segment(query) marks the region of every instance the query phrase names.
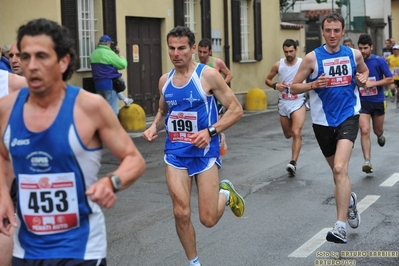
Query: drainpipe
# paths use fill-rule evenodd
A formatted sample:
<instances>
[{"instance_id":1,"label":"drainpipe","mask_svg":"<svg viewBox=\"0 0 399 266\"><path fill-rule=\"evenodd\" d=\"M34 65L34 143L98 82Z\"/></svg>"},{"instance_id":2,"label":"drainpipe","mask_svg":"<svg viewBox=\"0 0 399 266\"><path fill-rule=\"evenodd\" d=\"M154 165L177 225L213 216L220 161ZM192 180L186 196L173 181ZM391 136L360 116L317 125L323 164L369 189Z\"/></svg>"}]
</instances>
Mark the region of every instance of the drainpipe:
<instances>
[{"instance_id":1,"label":"drainpipe","mask_svg":"<svg viewBox=\"0 0 399 266\"><path fill-rule=\"evenodd\" d=\"M229 68L230 70L230 53L229 36L229 32L228 13L228 0L224 0L223 6L224 10L224 15L223 13L224 19L224 51L225 63L228 69Z\"/></svg>"}]
</instances>

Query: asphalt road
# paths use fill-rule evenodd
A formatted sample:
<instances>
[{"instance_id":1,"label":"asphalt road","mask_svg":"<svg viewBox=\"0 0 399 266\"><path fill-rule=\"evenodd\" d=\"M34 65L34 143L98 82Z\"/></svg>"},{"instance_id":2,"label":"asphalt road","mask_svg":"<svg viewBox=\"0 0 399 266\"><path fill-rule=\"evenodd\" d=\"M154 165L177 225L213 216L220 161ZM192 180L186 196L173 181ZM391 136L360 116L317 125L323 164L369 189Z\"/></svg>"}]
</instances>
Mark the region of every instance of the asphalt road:
<instances>
[{"instance_id":1,"label":"asphalt road","mask_svg":"<svg viewBox=\"0 0 399 266\"><path fill-rule=\"evenodd\" d=\"M229 149L223 159L223 168L219 171L220 179L230 179L247 203L244 217L236 218L228 207L217 225L212 228L206 228L199 222L196 186L192 191L192 219L196 232L198 253L202 266L236 265L240 266L269 265L399 265L399 181L398 151L399 147L399 113L394 105L389 101L385 124L386 146L380 149L373 134L372 139L372 160L374 174L366 174L361 171L363 160L360 144L360 133L354 147L349 172L353 191L357 192L362 224L356 229L347 228L348 244L334 244L325 241L326 232L332 228L336 219L336 210L332 174L319 149L312 130L309 111L303 131L303 141L296 178L288 177L285 168L291 157L291 141L284 138L279 122L279 114L275 111L248 113L236 124L225 132ZM147 143L138 133L131 136L147 162L147 170L141 178L128 189L119 193L117 202L113 208L105 210L108 238L108 265L113 266L187 266L188 262L175 230L171 201L166 186L164 174L163 150L165 133L161 133L156 143ZM105 150L101 175L110 172L117 167L118 161Z\"/></svg>"}]
</instances>

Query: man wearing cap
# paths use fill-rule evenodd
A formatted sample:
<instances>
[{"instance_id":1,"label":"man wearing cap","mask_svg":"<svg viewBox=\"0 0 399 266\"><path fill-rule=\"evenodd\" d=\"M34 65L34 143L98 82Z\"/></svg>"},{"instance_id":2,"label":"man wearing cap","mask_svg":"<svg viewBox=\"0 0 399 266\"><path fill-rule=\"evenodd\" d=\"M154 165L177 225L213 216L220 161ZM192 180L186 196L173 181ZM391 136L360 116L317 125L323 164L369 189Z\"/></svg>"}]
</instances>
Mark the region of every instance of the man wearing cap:
<instances>
[{"instance_id":1,"label":"man wearing cap","mask_svg":"<svg viewBox=\"0 0 399 266\"><path fill-rule=\"evenodd\" d=\"M10 51L10 49L11 45L5 45L1 48L2 52L1 50L2 55L6 57L8 59L10 59L9 55Z\"/></svg>"},{"instance_id":2,"label":"man wearing cap","mask_svg":"<svg viewBox=\"0 0 399 266\"><path fill-rule=\"evenodd\" d=\"M393 96L395 96L395 93L397 89L399 86L399 45L394 45L392 49L393 53L392 55L388 56L387 61L388 64L391 70L392 74L394 78L394 86L391 86L391 91ZM398 93L396 93L397 101L397 107L399 107L398 102L399 104L399 100Z\"/></svg>"},{"instance_id":3,"label":"man wearing cap","mask_svg":"<svg viewBox=\"0 0 399 266\"><path fill-rule=\"evenodd\" d=\"M10 68L10 63L7 57L3 55L3 53L8 52L7 49L6 45L5 47L1 48L0 46L0 69L3 70L8 71L6 72L12 73L11 66Z\"/></svg>"},{"instance_id":4,"label":"man wearing cap","mask_svg":"<svg viewBox=\"0 0 399 266\"><path fill-rule=\"evenodd\" d=\"M100 39L97 47L90 57L90 60L96 92L104 97L111 106L115 114L118 115L119 111L118 102L118 98L125 102L125 106L129 106L133 101L132 99L124 97L122 93L117 93L113 88L113 79L121 77L122 74L117 71L122 70L127 67L127 60L119 54L119 49L116 45L115 51L111 50L111 44L114 43L111 38L107 35L103 35Z\"/></svg>"}]
</instances>

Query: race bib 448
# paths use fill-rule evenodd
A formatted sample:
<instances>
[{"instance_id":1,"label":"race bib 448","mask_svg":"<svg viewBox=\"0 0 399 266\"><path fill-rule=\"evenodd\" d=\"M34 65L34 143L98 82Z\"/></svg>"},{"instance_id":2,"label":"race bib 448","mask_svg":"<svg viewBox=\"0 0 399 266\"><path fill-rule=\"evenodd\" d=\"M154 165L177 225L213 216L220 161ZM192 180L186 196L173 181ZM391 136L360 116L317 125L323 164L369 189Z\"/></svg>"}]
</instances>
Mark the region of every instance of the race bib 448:
<instances>
[{"instance_id":1,"label":"race bib 448","mask_svg":"<svg viewBox=\"0 0 399 266\"><path fill-rule=\"evenodd\" d=\"M327 86L330 87L345 86L350 84L352 79L352 70L350 60L351 59L347 56L342 56L344 57L340 57L331 59L326 59L322 61L323 65L324 72L328 78L328 82Z\"/></svg>"}]
</instances>

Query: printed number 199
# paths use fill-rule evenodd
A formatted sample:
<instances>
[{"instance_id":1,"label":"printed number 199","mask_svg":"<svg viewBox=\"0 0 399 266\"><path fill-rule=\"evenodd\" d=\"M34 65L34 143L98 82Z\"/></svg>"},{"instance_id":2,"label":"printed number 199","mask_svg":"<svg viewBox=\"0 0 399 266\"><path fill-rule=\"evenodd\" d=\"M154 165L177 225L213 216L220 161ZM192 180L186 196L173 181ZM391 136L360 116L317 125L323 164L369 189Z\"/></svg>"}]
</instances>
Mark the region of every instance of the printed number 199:
<instances>
[{"instance_id":1,"label":"printed number 199","mask_svg":"<svg viewBox=\"0 0 399 266\"><path fill-rule=\"evenodd\" d=\"M173 131L177 131L190 132L193 130L192 122L189 120L174 120L171 122L173 125Z\"/></svg>"}]
</instances>

